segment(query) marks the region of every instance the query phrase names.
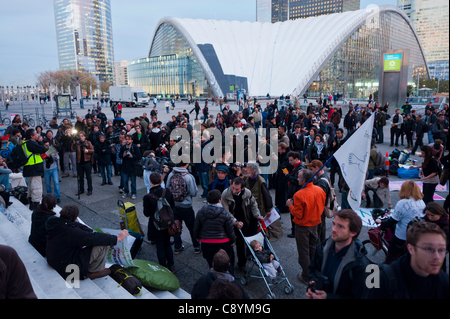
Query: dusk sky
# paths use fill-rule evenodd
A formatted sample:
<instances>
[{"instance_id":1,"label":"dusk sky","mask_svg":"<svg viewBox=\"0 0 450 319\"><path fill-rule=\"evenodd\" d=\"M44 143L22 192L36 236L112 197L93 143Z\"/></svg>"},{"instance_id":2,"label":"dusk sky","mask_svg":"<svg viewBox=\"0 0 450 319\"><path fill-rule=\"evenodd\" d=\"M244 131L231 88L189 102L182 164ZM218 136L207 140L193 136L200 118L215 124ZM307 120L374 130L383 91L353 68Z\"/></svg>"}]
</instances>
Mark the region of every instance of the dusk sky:
<instances>
[{"instance_id":1,"label":"dusk sky","mask_svg":"<svg viewBox=\"0 0 450 319\"><path fill-rule=\"evenodd\" d=\"M36 84L36 74L43 71L59 69L53 4L53 0L15 0L13 1L3 1L0 13L0 85L6 85L23 86ZM157 23L162 18L167 16L180 18L256 21L256 0L127 0L111 0L113 31L114 55L115 62L123 60L132 60L146 56L149 50L152 36ZM387 4L396 5L397 0L361 0L361 8L365 8L370 4L382 5Z\"/></svg>"}]
</instances>

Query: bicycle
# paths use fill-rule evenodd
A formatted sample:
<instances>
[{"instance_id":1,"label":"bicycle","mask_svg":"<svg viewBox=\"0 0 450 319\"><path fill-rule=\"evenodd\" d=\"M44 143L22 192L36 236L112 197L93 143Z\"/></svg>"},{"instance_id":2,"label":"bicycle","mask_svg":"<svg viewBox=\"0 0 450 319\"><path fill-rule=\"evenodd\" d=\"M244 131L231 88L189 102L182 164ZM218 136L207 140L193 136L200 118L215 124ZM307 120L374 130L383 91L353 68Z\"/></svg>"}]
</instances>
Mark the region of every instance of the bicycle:
<instances>
[{"instance_id":1,"label":"bicycle","mask_svg":"<svg viewBox=\"0 0 450 319\"><path fill-rule=\"evenodd\" d=\"M51 121L47 120L45 116L43 116L38 120L38 124L44 128L49 128L50 126L49 127L50 122Z\"/></svg>"},{"instance_id":2,"label":"bicycle","mask_svg":"<svg viewBox=\"0 0 450 319\"><path fill-rule=\"evenodd\" d=\"M31 118L31 114L24 114L23 117L23 122L25 122L29 124L29 127L35 127L35 122L33 118Z\"/></svg>"},{"instance_id":3,"label":"bicycle","mask_svg":"<svg viewBox=\"0 0 450 319\"><path fill-rule=\"evenodd\" d=\"M383 260L378 262L383 262L386 258L388 252L389 246L389 242L392 236L390 229L384 230L381 229L381 225L375 228L372 228L368 231L369 239L363 241L362 244L367 252L368 259L373 263L377 263L377 261L371 259L378 259L382 258ZM386 209L373 209L372 214L373 220L380 219L384 219L389 218L388 215L390 211L390 207ZM379 254L381 250L384 254L381 258Z\"/></svg>"}]
</instances>

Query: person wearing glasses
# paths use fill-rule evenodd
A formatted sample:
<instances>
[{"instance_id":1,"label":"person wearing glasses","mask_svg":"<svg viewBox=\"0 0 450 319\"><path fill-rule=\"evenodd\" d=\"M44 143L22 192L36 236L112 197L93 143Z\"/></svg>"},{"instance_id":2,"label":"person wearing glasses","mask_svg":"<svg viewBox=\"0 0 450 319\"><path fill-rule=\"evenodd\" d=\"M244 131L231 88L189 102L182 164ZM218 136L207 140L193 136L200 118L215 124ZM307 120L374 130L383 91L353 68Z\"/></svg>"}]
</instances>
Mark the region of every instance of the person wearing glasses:
<instances>
[{"instance_id":1,"label":"person wearing glasses","mask_svg":"<svg viewBox=\"0 0 450 319\"><path fill-rule=\"evenodd\" d=\"M362 298L371 299L449 299L449 276L441 268L447 254L446 244L447 240L444 232L437 224L424 221L419 221L411 224L407 231L407 253L391 264L379 267L382 270L375 274L379 280L378 285L370 288L367 286Z\"/></svg>"}]
</instances>

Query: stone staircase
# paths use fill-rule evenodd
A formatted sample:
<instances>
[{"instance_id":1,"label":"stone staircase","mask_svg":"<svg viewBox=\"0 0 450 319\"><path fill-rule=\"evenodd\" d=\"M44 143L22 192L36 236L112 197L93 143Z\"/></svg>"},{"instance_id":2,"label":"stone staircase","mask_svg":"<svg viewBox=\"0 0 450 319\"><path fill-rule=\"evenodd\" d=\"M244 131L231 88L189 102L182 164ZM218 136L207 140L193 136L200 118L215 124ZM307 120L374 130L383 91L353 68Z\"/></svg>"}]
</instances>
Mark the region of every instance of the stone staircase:
<instances>
[{"instance_id":1,"label":"stone staircase","mask_svg":"<svg viewBox=\"0 0 450 319\"><path fill-rule=\"evenodd\" d=\"M66 281L52 268L48 264L45 258L28 242L31 226L31 212L28 208L15 198L11 196L10 200L13 204L3 211L0 215L0 244L13 247L17 252L26 267L32 285L35 293L39 299L191 299L190 294L181 289L171 292L147 288L143 287L143 293L139 296L135 296L131 294L109 276L92 280L88 279L82 280L79 288L70 288L66 286ZM55 212L59 212L61 208L56 206Z\"/></svg>"}]
</instances>

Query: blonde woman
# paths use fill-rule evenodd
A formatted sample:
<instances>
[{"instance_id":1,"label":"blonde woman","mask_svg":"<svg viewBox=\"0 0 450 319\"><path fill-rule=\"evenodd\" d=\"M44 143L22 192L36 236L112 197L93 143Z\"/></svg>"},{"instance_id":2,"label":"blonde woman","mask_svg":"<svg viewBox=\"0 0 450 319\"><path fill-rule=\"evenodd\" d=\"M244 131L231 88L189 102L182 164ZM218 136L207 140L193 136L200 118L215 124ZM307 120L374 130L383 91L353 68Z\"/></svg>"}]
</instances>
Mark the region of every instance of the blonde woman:
<instances>
[{"instance_id":1,"label":"blonde woman","mask_svg":"<svg viewBox=\"0 0 450 319\"><path fill-rule=\"evenodd\" d=\"M389 218L382 221L376 218L375 222L381 225L382 229L392 228L395 224L395 232L390 242L388 253L385 263L388 264L398 259L405 252L403 247L406 240L406 233L409 222L413 220L416 217L421 218L425 217L423 211L426 205L422 199L423 195L418 185L413 180L407 180L402 185L398 195L400 199L397 203Z\"/></svg>"}]
</instances>

